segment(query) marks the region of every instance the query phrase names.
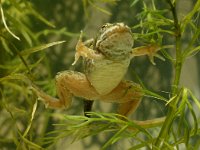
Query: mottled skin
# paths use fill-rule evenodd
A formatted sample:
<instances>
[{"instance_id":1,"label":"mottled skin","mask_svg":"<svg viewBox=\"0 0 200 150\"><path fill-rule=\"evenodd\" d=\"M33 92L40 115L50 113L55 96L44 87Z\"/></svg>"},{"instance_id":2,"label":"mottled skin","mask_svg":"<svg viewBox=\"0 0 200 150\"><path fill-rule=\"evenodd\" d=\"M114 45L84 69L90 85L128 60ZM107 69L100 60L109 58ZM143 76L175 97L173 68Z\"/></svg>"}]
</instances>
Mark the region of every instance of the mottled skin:
<instances>
[{"instance_id":1,"label":"mottled skin","mask_svg":"<svg viewBox=\"0 0 200 150\"><path fill-rule=\"evenodd\" d=\"M130 28L122 23L117 23L115 24L106 24L100 29L99 34L96 39L90 40L84 43L82 41L82 33L76 47L75 62L74 60L73 66L77 62L80 56L84 58L84 62L85 72L83 73L72 71L66 70L68 71L59 72L56 77L56 86L59 99L54 98L35 88L35 90L40 99L48 106L54 108L58 108L69 107L72 100L72 96L82 97L82 98L93 101L96 100L119 103L118 113L123 115L127 115L134 112L140 102L143 95L142 89L139 85L134 83L130 81L123 80L123 78L126 73L131 59L136 56L144 55L148 55L153 63L153 58L159 48L157 46L153 45L142 47L132 49L133 45L133 41L132 34Z\"/></svg>"}]
</instances>

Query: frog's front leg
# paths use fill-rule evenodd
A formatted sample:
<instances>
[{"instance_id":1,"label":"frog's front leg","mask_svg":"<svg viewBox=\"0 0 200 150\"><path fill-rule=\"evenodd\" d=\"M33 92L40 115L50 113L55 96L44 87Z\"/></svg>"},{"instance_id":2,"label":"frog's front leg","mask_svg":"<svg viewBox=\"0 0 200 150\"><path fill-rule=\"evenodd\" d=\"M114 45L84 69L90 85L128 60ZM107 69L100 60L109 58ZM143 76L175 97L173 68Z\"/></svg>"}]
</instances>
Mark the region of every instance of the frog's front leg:
<instances>
[{"instance_id":1,"label":"frog's front leg","mask_svg":"<svg viewBox=\"0 0 200 150\"><path fill-rule=\"evenodd\" d=\"M80 57L81 56L86 58L95 59L101 59L105 57L101 54L99 53L98 53L92 49L86 46L88 44L83 42L82 41L82 34L83 34L81 31L80 37L76 46L75 60L74 61L72 64L73 65L75 65L78 60Z\"/></svg>"},{"instance_id":2,"label":"frog's front leg","mask_svg":"<svg viewBox=\"0 0 200 150\"><path fill-rule=\"evenodd\" d=\"M131 54L132 57L146 55L149 57L151 63L155 65L154 58L155 57L157 57L164 61L165 59L160 55L156 53L161 49L161 47L155 44L150 44L152 45L137 47L132 49Z\"/></svg>"}]
</instances>

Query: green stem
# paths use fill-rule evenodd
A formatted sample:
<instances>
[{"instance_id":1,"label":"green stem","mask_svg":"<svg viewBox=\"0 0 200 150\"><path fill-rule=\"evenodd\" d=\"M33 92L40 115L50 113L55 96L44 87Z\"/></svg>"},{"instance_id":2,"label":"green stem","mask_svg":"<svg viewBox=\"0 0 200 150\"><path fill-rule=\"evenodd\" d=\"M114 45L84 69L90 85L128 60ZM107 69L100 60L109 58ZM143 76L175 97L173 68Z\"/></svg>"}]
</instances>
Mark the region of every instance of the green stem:
<instances>
[{"instance_id":1,"label":"green stem","mask_svg":"<svg viewBox=\"0 0 200 150\"><path fill-rule=\"evenodd\" d=\"M176 8L176 3L173 4L171 1L172 0L167 0L167 1L169 4L170 5L174 20L175 33L176 51L175 71L175 76L173 84L172 93L172 97L177 95L178 91L178 89L180 78L182 66L181 46L181 33L180 26L177 15ZM169 137L168 132L170 130L174 117L174 115L177 109L176 105L178 100L178 97L177 97L168 105L169 107L167 115L165 122L164 122L159 135L156 141L155 142L155 146L159 148L161 148L163 144L164 141Z\"/></svg>"}]
</instances>

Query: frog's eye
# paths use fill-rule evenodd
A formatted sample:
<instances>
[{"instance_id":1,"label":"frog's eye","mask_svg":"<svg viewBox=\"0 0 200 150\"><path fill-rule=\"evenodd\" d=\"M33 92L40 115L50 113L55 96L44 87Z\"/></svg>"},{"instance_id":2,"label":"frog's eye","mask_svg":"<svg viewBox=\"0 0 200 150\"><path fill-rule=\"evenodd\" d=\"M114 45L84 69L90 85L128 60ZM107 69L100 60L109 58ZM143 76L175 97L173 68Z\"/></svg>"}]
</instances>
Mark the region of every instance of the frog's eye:
<instances>
[{"instance_id":1,"label":"frog's eye","mask_svg":"<svg viewBox=\"0 0 200 150\"><path fill-rule=\"evenodd\" d=\"M113 24L107 23L105 24L100 28L103 30L111 26Z\"/></svg>"},{"instance_id":2,"label":"frog's eye","mask_svg":"<svg viewBox=\"0 0 200 150\"><path fill-rule=\"evenodd\" d=\"M106 28L108 25L106 24L101 27L102 30Z\"/></svg>"}]
</instances>

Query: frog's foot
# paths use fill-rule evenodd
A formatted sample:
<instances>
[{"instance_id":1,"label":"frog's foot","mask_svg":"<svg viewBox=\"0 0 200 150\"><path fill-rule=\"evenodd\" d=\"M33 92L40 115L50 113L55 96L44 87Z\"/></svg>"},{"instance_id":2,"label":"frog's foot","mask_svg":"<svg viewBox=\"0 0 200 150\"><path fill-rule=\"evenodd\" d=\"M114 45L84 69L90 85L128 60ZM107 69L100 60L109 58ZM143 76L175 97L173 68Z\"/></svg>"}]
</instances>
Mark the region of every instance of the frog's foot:
<instances>
[{"instance_id":1,"label":"frog's foot","mask_svg":"<svg viewBox=\"0 0 200 150\"><path fill-rule=\"evenodd\" d=\"M101 97L100 99L107 102L114 102L119 103L118 113L122 115L126 116L134 112L137 108L140 103L141 99L142 98L144 94L141 87L137 84L130 81L122 81L112 92L106 95L102 96Z\"/></svg>"},{"instance_id":2,"label":"frog's foot","mask_svg":"<svg viewBox=\"0 0 200 150\"><path fill-rule=\"evenodd\" d=\"M92 49L86 46L88 43L86 42L87 43L82 42L82 33L83 35L82 30L77 44L76 47L75 59L73 63L71 64L74 65L75 65L78 60L81 56L86 58L93 59L102 59L103 57L103 55L99 53L97 53ZM90 40L89 42L91 42Z\"/></svg>"},{"instance_id":3,"label":"frog's foot","mask_svg":"<svg viewBox=\"0 0 200 150\"><path fill-rule=\"evenodd\" d=\"M161 47L155 44L151 44L153 45L143 46L132 49L131 55L133 56L131 57L146 55L149 57L150 62L154 65L155 65L154 58L155 57L156 57L164 61L165 60L164 57L163 57L157 53L161 48Z\"/></svg>"}]
</instances>

